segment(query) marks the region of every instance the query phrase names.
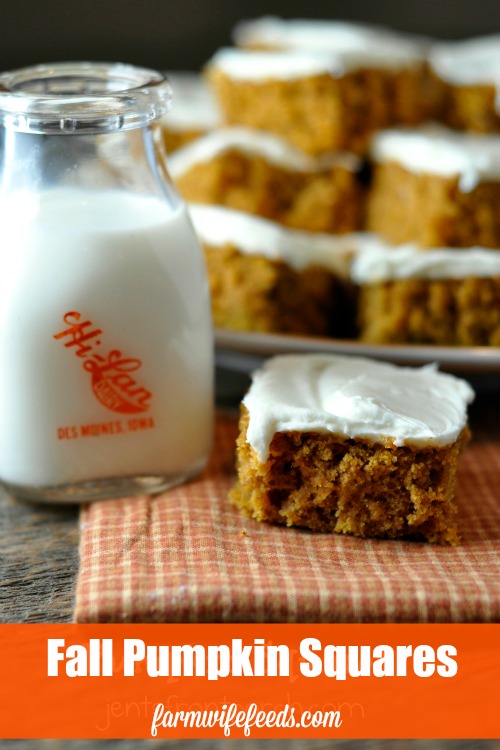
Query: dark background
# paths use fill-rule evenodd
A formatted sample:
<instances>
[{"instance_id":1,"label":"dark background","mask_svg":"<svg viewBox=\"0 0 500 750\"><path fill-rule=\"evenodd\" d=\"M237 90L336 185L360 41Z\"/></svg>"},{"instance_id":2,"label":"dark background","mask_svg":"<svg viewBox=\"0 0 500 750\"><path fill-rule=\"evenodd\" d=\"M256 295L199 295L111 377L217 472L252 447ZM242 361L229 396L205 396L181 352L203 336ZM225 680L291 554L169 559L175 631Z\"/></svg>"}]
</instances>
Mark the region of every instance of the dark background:
<instances>
[{"instance_id":1,"label":"dark background","mask_svg":"<svg viewBox=\"0 0 500 750\"><path fill-rule=\"evenodd\" d=\"M63 60L120 61L162 69L199 70L219 46L231 44L230 32L237 20L271 14L287 17L332 18L383 24L400 30L428 34L446 39L500 32L500 0L311 0L300 2L289 0L0 0L0 68L4 70L30 64Z\"/></svg>"}]
</instances>

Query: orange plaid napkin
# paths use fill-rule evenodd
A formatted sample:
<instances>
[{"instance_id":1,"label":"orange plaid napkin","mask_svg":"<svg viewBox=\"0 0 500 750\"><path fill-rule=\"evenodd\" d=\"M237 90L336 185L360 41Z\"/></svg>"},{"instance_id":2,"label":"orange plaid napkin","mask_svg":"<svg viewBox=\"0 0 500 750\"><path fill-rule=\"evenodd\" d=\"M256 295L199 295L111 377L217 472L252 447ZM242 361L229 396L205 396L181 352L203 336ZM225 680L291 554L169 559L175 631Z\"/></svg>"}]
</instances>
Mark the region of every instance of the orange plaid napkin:
<instances>
[{"instance_id":1,"label":"orange plaid napkin","mask_svg":"<svg viewBox=\"0 0 500 750\"><path fill-rule=\"evenodd\" d=\"M422 543L358 539L273 526L248 519L230 505L226 496L234 480L234 445L238 426L234 416L220 416L217 425L215 447L209 467L199 479L158 496L99 501L81 508L81 561L77 587L75 617L76 622L487 622L500 621L500 438L496 420L490 416L490 429L473 427L476 436L462 457L459 474L458 494L463 542L458 548L444 548Z\"/></svg>"}]
</instances>

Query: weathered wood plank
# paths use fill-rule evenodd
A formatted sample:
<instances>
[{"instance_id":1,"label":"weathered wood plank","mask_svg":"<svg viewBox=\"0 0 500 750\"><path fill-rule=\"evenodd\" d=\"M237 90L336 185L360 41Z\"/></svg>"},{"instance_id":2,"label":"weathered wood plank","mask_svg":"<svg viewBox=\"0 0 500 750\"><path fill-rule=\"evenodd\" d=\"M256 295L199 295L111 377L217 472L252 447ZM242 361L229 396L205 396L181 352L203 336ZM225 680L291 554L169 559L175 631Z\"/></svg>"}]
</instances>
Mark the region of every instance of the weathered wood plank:
<instances>
[{"instance_id":1,"label":"weathered wood plank","mask_svg":"<svg viewBox=\"0 0 500 750\"><path fill-rule=\"evenodd\" d=\"M74 584L78 567L78 509L73 506L51 506L22 503L1 492L0 497L0 622L71 622L74 602Z\"/></svg>"}]
</instances>

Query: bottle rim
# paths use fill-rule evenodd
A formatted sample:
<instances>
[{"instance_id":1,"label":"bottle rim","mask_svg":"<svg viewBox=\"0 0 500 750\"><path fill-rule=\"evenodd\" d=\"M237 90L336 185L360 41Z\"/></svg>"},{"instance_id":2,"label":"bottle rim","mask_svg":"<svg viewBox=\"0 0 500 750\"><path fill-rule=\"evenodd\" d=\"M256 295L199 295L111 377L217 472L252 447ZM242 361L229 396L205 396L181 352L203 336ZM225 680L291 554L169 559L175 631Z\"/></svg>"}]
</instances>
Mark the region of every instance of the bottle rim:
<instances>
[{"instance_id":1,"label":"bottle rim","mask_svg":"<svg viewBox=\"0 0 500 750\"><path fill-rule=\"evenodd\" d=\"M95 133L143 127L163 116L170 109L172 90L167 78L163 73L155 70L123 63L83 62L62 62L30 66L0 74L0 125L23 132L54 134Z\"/></svg>"}]
</instances>

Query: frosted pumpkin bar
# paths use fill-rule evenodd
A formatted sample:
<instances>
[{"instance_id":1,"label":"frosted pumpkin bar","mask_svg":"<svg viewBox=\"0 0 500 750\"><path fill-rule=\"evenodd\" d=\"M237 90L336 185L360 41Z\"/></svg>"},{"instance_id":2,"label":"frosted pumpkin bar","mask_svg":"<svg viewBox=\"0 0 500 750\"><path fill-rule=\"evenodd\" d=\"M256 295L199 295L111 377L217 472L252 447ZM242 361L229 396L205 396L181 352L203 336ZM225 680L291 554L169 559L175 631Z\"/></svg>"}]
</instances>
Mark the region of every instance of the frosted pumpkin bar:
<instances>
[{"instance_id":1,"label":"frosted pumpkin bar","mask_svg":"<svg viewBox=\"0 0 500 750\"><path fill-rule=\"evenodd\" d=\"M230 495L232 502L246 514L260 521L364 537L407 538L446 545L458 545L457 508L454 501L455 481L458 457L468 440L467 406L473 399L473 391L465 381L436 371L434 367L404 368L363 358L328 355L281 355L268 360L254 376L249 391L243 400L237 449L238 481Z\"/></svg>"},{"instance_id":2,"label":"frosted pumpkin bar","mask_svg":"<svg viewBox=\"0 0 500 750\"><path fill-rule=\"evenodd\" d=\"M414 124L429 118L434 111L437 96L440 91L427 72L427 54L431 41L422 37L399 32L384 26L328 19L281 18L276 16L263 16L259 18L241 21L234 27L232 35L234 43L239 47L247 49L300 51L313 53L326 52L334 55L338 67L346 77L346 85L342 90L350 107L360 106L356 93L373 98L374 107L378 104L377 116L384 116L391 122Z\"/></svg>"},{"instance_id":3,"label":"frosted pumpkin bar","mask_svg":"<svg viewBox=\"0 0 500 750\"><path fill-rule=\"evenodd\" d=\"M381 233L392 243L414 242L424 247L470 247L476 245L493 248L500 248L500 140L498 136L456 132L442 127L424 127L416 130L394 129L380 132L373 138L370 154L374 166L367 211L367 227L370 231Z\"/></svg>"},{"instance_id":4,"label":"frosted pumpkin bar","mask_svg":"<svg viewBox=\"0 0 500 750\"><path fill-rule=\"evenodd\" d=\"M357 231L361 224L362 190L358 176L361 166L361 158L349 153L333 153L318 160L293 147L280 137L266 132L242 127L228 127L218 129L186 145L171 156L169 163L170 173L185 200L198 203L217 204L259 215L296 229L337 233Z\"/></svg>"},{"instance_id":5,"label":"frosted pumpkin bar","mask_svg":"<svg viewBox=\"0 0 500 750\"><path fill-rule=\"evenodd\" d=\"M239 124L276 133L310 154L317 155L337 150L364 152L370 134L378 129L398 123L417 124L430 115L423 84L425 61L425 47L416 41L386 32L370 32L360 27L353 27L349 33L338 34L334 26L318 22L314 36L318 44L306 44L307 33L292 46L287 46L288 29L292 30L291 22L273 20L273 24L279 27L279 40L260 44L243 40L243 44L263 49L222 48L208 61L205 70L227 125ZM351 40L347 46L339 40L342 36Z\"/></svg>"},{"instance_id":6,"label":"frosted pumpkin bar","mask_svg":"<svg viewBox=\"0 0 500 750\"><path fill-rule=\"evenodd\" d=\"M430 66L436 79L440 83L442 90L440 119L451 127L485 133L500 133L500 34L493 34L485 36L471 38L463 41L439 42L431 46L429 57Z\"/></svg>"},{"instance_id":7,"label":"frosted pumpkin bar","mask_svg":"<svg viewBox=\"0 0 500 750\"><path fill-rule=\"evenodd\" d=\"M372 343L426 343L442 345L500 346L500 250L480 247L462 248L435 248L424 251L414 244L391 246L375 237L367 237L353 261L351 268L351 279L358 287L358 320L361 338Z\"/></svg>"},{"instance_id":8,"label":"frosted pumpkin bar","mask_svg":"<svg viewBox=\"0 0 500 750\"><path fill-rule=\"evenodd\" d=\"M235 330L318 335L342 334L351 324L353 313L347 291L351 258L361 239L361 235L354 233L335 235L289 229L275 222L244 212L213 205L189 204L189 211L196 232L204 249L210 287L213 321L217 327Z\"/></svg>"}]
</instances>

